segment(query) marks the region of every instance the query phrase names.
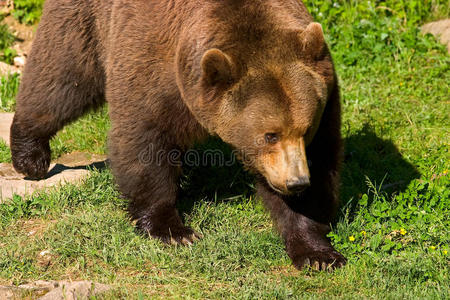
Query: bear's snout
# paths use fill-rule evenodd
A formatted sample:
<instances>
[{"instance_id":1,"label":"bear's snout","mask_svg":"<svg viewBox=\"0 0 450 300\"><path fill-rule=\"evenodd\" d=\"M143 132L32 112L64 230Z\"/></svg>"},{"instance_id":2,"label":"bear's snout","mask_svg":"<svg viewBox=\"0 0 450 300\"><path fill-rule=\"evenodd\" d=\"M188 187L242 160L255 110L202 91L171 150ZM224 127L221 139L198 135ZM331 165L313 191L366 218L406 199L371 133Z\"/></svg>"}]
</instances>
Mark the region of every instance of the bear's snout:
<instances>
[{"instance_id":1,"label":"bear's snout","mask_svg":"<svg viewBox=\"0 0 450 300\"><path fill-rule=\"evenodd\" d=\"M307 161L305 147L305 143L303 138L298 138L282 141L271 150L270 152L262 156L262 172L272 189L283 194L289 194L298 193L303 191L310 186L310 174Z\"/></svg>"},{"instance_id":2,"label":"bear's snout","mask_svg":"<svg viewBox=\"0 0 450 300\"><path fill-rule=\"evenodd\" d=\"M286 186L288 191L294 193L298 193L303 191L308 187L310 186L310 181L309 177L305 176L300 176L302 177L297 177L290 179L289 178L286 182Z\"/></svg>"}]
</instances>

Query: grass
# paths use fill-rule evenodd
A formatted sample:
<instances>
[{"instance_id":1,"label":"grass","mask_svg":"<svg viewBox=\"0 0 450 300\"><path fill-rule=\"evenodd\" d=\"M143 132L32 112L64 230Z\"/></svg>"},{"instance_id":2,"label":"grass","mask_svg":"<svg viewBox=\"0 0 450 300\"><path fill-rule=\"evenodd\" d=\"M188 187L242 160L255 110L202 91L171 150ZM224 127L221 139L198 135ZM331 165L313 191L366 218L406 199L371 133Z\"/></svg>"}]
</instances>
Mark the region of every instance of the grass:
<instances>
[{"instance_id":1,"label":"grass","mask_svg":"<svg viewBox=\"0 0 450 300\"><path fill-rule=\"evenodd\" d=\"M17 54L15 50L11 48L10 48L15 40L16 38L11 32L7 25L5 24L1 24L3 21L4 16L0 14L0 61L4 61L8 64L12 64L14 58Z\"/></svg>"},{"instance_id":2,"label":"grass","mask_svg":"<svg viewBox=\"0 0 450 300\"><path fill-rule=\"evenodd\" d=\"M204 234L205 238L193 247L168 247L136 235L124 211L126 201L120 198L112 183L112 175L107 171L94 173L81 187L68 185L50 192L25 199L16 198L9 203L0 206L2 221L0 242L9 247L0 253L0 277L16 284L35 279L86 279L114 284L119 288L112 293L110 297L139 298L139 294L164 297L233 298L266 299L295 297L306 298L359 298L372 297L394 299L403 298L432 299L445 298L448 293L448 262L440 246L433 250L423 243L423 236L431 232L434 238L445 232L445 217L432 218L437 223L435 229L430 229L427 218L433 217L433 212L427 209L427 214L417 214L417 218L407 219L404 227L408 229L404 236L399 233L389 233L393 241L402 243L403 248L390 252L379 245L386 237L373 227L377 223L384 228L383 218L364 212L365 208L374 206L363 206L351 224L347 216L343 218L333 236L336 244L350 259L348 266L332 274L295 271L286 256L279 238L273 231L268 217L259 203L252 197L238 197L234 199L201 201L195 203L189 214L185 215L187 223ZM348 234L356 234L356 241L350 244L336 238L346 239ZM367 229L365 237L358 236L361 229ZM39 255L44 251L50 251L45 256ZM438 245L434 239L432 245Z\"/></svg>"},{"instance_id":3,"label":"grass","mask_svg":"<svg viewBox=\"0 0 450 300\"><path fill-rule=\"evenodd\" d=\"M14 35L12 34L6 24L1 24L0 27L0 49L3 50L11 46L15 39ZM1 15L0 17L0 21L3 21L3 17Z\"/></svg>"},{"instance_id":4,"label":"grass","mask_svg":"<svg viewBox=\"0 0 450 300\"><path fill-rule=\"evenodd\" d=\"M106 139L109 126L109 120L107 116L107 108L105 107L96 112L86 115L75 122L64 128L52 139L51 143L52 153L52 157L56 158L65 153L69 153L75 151L82 151L100 154L104 154L106 150Z\"/></svg>"},{"instance_id":5,"label":"grass","mask_svg":"<svg viewBox=\"0 0 450 300\"><path fill-rule=\"evenodd\" d=\"M38 22L42 13L43 3L45 2L42 0L14 0L14 9L12 14L16 19L22 23L29 24L29 25L34 24Z\"/></svg>"},{"instance_id":6,"label":"grass","mask_svg":"<svg viewBox=\"0 0 450 300\"><path fill-rule=\"evenodd\" d=\"M116 288L104 298L247 298L356 299L365 298L388 299L446 299L450 298L449 279L450 202L449 161L449 105L450 59L445 49L432 36L422 36L416 28L425 21L448 16L449 1L334 1L307 1L308 8L323 25L334 56L343 94L343 133L346 144L346 156L342 179L342 207L339 220L330 234L333 244L350 260L347 266L331 274L296 270L291 266L280 239L273 230L270 219L254 196L251 178L237 166L226 168L186 168L182 183L182 200L179 205L187 224L204 234L204 239L191 247L167 247L136 235L125 213L126 201L119 196L109 170L96 171L80 185L67 185L24 198L16 197L0 205L0 282L17 284L40 279L85 279L110 284ZM96 114L87 116L66 128L51 142L55 157L75 149L103 153L108 125L105 108ZM0 143L0 161L9 161L9 149ZM216 140L212 140L206 145L199 146L201 150L211 147L227 148ZM48 249L49 254L39 255Z\"/></svg>"},{"instance_id":7,"label":"grass","mask_svg":"<svg viewBox=\"0 0 450 300\"><path fill-rule=\"evenodd\" d=\"M14 74L11 74L0 78L0 112L13 112L15 107L15 97L17 93L20 81L20 77L18 73Z\"/></svg>"}]
</instances>

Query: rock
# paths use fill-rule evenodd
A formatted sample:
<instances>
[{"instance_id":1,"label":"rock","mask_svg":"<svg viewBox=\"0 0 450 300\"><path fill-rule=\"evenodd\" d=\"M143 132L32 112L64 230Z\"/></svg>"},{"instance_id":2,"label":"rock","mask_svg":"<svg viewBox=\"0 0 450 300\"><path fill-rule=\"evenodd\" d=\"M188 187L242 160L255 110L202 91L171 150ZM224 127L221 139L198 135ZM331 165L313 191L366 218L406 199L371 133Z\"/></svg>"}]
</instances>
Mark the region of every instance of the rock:
<instances>
[{"instance_id":1,"label":"rock","mask_svg":"<svg viewBox=\"0 0 450 300\"><path fill-rule=\"evenodd\" d=\"M15 66L7 64L8 63L0 62L0 76L7 76L13 74L22 72L20 70L20 69Z\"/></svg>"},{"instance_id":2,"label":"rock","mask_svg":"<svg viewBox=\"0 0 450 300\"><path fill-rule=\"evenodd\" d=\"M447 46L448 53L450 54L450 19L444 19L446 20L442 20L425 24L421 29L423 34L429 33L439 38L441 43Z\"/></svg>"},{"instance_id":3,"label":"rock","mask_svg":"<svg viewBox=\"0 0 450 300\"><path fill-rule=\"evenodd\" d=\"M23 284L19 286L20 289L33 290L37 290L35 289L49 291L59 287L59 283L56 281L49 281L40 280L27 284Z\"/></svg>"},{"instance_id":4,"label":"rock","mask_svg":"<svg viewBox=\"0 0 450 300\"><path fill-rule=\"evenodd\" d=\"M29 297L35 299L38 297L41 297L48 293L52 290L59 287L59 282L55 281L47 281L39 280L37 281L32 283L20 285L17 290L21 292L22 295L26 294L33 297Z\"/></svg>"},{"instance_id":5,"label":"rock","mask_svg":"<svg viewBox=\"0 0 450 300\"><path fill-rule=\"evenodd\" d=\"M18 56L14 57L14 66L16 66L18 68L22 68L24 67L26 62L26 58L23 56Z\"/></svg>"},{"instance_id":6,"label":"rock","mask_svg":"<svg viewBox=\"0 0 450 300\"><path fill-rule=\"evenodd\" d=\"M85 166L90 165L99 169L106 167L105 166L106 155L93 154L84 152L71 152L73 153L63 155L54 162L67 167L75 168L79 168L81 166Z\"/></svg>"},{"instance_id":7,"label":"rock","mask_svg":"<svg viewBox=\"0 0 450 300\"><path fill-rule=\"evenodd\" d=\"M45 179L39 181L26 179L23 175L16 172L10 163L0 163L0 200L10 198L15 194L22 196L31 194L35 191L62 184L69 182L71 183L75 183L79 182L89 174L89 168L103 169L106 165L106 157L107 156L76 152L71 154L66 154L54 162L50 166L50 170Z\"/></svg>"},{"instance_id":8,"label":"rock","mask_svg":"<svg viewBox=\"0 0 450 300\"><path fill-rule=\"evenodd\" d=\"M0 288L0 299L9 300L16 299L19 295L20 294L17 288L11 287L3 286L1 287Z\"/></svg>"},{"instance_id":9,"label":"rock","mask_svg":"<svg viewBox=\"0 0 450 300\"><path fill-rule=\"evenodd\" d=\"M88 281L81 281L77 282L60 282L59 287L52 290L40 298L38 300L66 300L87 299L94 296L101 294L111 289L111 287L107 285L92 282Z\"/></svg>"},{"instance_id":10,"label":"rock","mask_svg":"<svg viewBox=\"0 0 450 300\"><path fill-rule=\"evenodd\" d=\"M87 299L91 297L99 295L111 289L111 286L103 284L95 283L88 281L79 281L75 282L61 281L44 281L40 280L35 282L18 286L0 286L0 299L4 300L23 299L61 300L66 299L70 300Z\"/></svg>"},{"instance_id":11,"label":"rock","mask_svg":"<svg viewBox=\"0 0 450 300\"><path fill-rule=\"evenodd\" d=\"M0 113L0 139L1 139L5 141L7 145L9 145L10 127L11 126L14 114L15 113Z\"/></svg>"}]
</instances>

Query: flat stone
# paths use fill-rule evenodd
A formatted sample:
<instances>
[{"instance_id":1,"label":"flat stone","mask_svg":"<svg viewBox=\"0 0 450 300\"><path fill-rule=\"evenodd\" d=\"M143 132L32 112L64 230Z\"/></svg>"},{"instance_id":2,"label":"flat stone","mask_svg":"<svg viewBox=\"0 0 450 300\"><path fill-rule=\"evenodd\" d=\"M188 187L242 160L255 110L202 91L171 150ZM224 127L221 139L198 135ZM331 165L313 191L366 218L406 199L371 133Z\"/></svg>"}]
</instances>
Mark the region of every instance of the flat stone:
<instances>
[{"instance_id":1,"label":"flat stone","mask_svg":"<svg viewBox=\"0 0 450 300\"><path fill-rule=\"evenodd\" d=\"M18 56L14 57L13 62L14 62L14 66L18 68L23 68L25 66L26 60L25 56L21 55L23 56Z\"/></svg>"},{"instance_id":2,"label":"flat stone","mask_svg":"<svg viewBox=\"0 0 450 300\"><path fill-rule=\"evenodd\" d=\"M19 73L21 72L19 68L13 65L10 65L4 62L0 62L0 76L7 76L12 74Z\"/></svg>"},{"instance_id":3,"label":"flat stone","mask_svg":"<svg viewBox=\"0 0 450 300\"><path fill-rule=\"evenodd\" d=\"M40 290L44 291L49 292L49 291L59 287L59 282L57 281L49 281L39 280L34 282L20 285L18 288L28 290Z\"/></svg>"},{"instance_id":4,"label":"flat stone","mask_svg":"<svg viewBox=\"0 0 450 300\"><path fill-rule=\"evenodd\" d=\"M71 152L73 153L63 155L55 161L56 164L63 165L67 167L76 168L80 166L84 166L93 164L91 167L103 168L106 159L106 155L95 154L84 152Z\"/></svg>"},{"instance_id":5,"label":"flat stone","mask_svg":"<svg viewBox=\"0 0 450 300\"><path fill-rule=\"evenodd\" d=\"M64 155L50 165L49 172L45 178L41 180L29 180L19 173L15 171L11 164L7 163L0 163L0 200L10 198L15 194L22 196L31 194L36 191L66 183L75 183L79 182L89 174L89 169L95 168L100 170L106 166L106 156L79 152L76 152Z\"/></svg>"},{"instance_id":6,"label":"flat stone","mask_svg":"<svg viewBox=\"0 0 450 300\"><path fill-rule=\"evenodd\" d=\"M59 287L52 290L43 296L38 299L41 300L72 300L87 299L91 297L96 296L105 292L111 289L111 287L107 285L96 283L89 281L80 281L78 282L60 282Z\"/></svg>"},{"instance_id":7,"label":"flat stone","mask_svg":"<svg viewBox=\"0 0 450 300\"><path fill-rule=\"evenodd\" d=\"M10 129L12 122L14 114L15 113L0 113L0 139L1 139L5 141L8 146L9 144L10 138Z\"/></svg>"},{"instance_id":8,"label":"flat stone","mask_svg":"<svg viewBox=\"0 0 450 300\"><path fill-rule=\"evenodd\" d=\"M12 287L4 286L0 286L0 299L9 300L16 299L19 295L20 294L16 287Z\"/></svg>"},{"instance_id":9,"label":"flat stone","mask_svg":"<svg viewBox=\"0 0 450 300\"><path fill-rule=\"evenodd\" d=\"M429 33L439 38L441 43L447 46L448 53L450 54L450 19L444 19L446 20L442 20L425 24L421 29L423 34Z\"/></svg>"},{"instance_id":10,"label":"flat stone","mask_svg":"<svg viewBox=\"0 0 450 300\"><path fill-rule=\"evenodd\" d=\"M64 281L44 281L40 280L32 283L17 286L0 286L0 299L5 300L21 299L26 298L44 300L72 300L87 299L94 296L97 296L111 289L111 286L103 284L95 283L88 281L78 281L74 282Z\"/></svg>"}]
</instances>

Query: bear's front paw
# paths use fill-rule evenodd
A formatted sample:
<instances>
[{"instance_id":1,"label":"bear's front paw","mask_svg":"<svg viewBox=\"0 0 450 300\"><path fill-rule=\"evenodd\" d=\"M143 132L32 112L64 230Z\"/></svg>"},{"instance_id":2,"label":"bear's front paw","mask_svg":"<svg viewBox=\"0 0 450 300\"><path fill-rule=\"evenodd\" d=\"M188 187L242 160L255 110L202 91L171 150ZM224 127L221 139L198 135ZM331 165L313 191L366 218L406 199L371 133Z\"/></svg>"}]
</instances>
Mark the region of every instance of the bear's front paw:
<instances>
[{"instance_id":1,"label":"bear's front paw","mask_svg":"<svg viewBox=\"0 0 450 300\"><path fill-rule=\"evenodd\" d=\"M293 264L296 268L300 270L309 267L315 270L332 270L345 265L347 260L342 254L333 249L326 249L328 250L315 251L299 253L295 254L291 257Z\"/></svg>"},{"instance_id":2,"label":"bear's front paw","mask_svg":"<svg viewBox=\"0 0 450 300\"><path fill-rule=\"evenodd\" d=\"M147 224L138 221L136 225L138 230L143 233L154 238L156 238L166 244L177 245L191 245L202 238L202 235L196 232L192 229L186 226L182 225L176 225L168 226L170 225L162 226L148 226Z\"/></svg>"},{"instance_id":3,"label":"bear's front paw","mask_svg":"<svg viewBox=\"0 0 450 300\"><path fill-rule=\"evenodd\" d=\"M13 166L19 172L25 175L30 179L37 180L45 178L50 164L51 153L48 139L16 139L13 135L11 138L11 150Z\"/></svg>"}]
</instances>

